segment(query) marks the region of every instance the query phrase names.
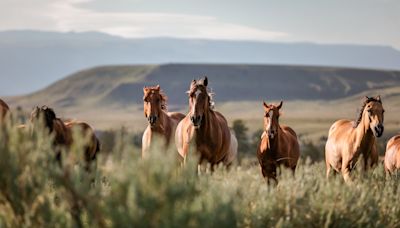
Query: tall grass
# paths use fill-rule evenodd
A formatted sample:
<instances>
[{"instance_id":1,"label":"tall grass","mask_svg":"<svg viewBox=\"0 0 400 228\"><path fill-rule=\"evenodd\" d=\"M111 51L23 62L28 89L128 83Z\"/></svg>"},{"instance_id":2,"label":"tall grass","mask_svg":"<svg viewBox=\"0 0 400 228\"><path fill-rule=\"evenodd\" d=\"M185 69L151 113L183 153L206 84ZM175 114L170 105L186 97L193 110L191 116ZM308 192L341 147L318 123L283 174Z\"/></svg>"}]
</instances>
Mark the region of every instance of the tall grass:
<instances>
[{"instance_id":1,"label":"tall grass","mask_svg":"<svg viewBox=\"0 0 400 228\"><path fill-rule=\"evenodd\" d=\"M196 157L191 155L186 165L182 167L174 151L152 150L148 159L141 159L139 150L132 145L126 134L120 134L114 141L115 145L110 153L99 154L96 172L88 173L80 166L81 149L84 141L77 138L74 146L63 154L63 162L61 166L55 162L51 140L42 129L22 130L11 124L2 128L0 132L0 227L203 227L311 227L400 227L399 178L386 178L381 166L366 175L356 172L352 185L346 185L339 176L328 180L324 177L325 169L323 164L303 161L299 164L295 177L283 169L278 186L268 186L261 176L259 168L252 161L227 170L220 166L214 173L207 172L197 173Z\"/></svg>"}]
</instances>

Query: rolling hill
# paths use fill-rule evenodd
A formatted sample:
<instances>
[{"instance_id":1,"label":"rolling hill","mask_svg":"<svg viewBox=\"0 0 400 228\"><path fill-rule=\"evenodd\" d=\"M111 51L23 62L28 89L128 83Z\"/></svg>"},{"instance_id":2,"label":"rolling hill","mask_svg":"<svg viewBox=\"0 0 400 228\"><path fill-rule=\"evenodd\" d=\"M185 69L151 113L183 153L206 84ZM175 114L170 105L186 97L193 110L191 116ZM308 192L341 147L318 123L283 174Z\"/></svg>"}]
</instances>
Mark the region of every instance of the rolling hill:
<instances>
[{"instance_id":1,"label":"rolling hill","mask_svg":"<svg viewBox=\"0 0 400 228\"><path fill-rule=\"evenodd\" d=\"M209 84L215 94L216 108L226 114L229 121L240 118L246 120L252 130L260 126L260 117L262 113L261 100L274 101L282 99L285 101L284 107L285 119L300 129L304 133L320 135L326 131L333 119L354 117L363 95L371 95L382 94L385 106L387 106L386 118L387 122L391 122L393 129L398 127L397 114L399 110L400 82L400 71L366 70L362 69L272 65L224 65L202 64L167 64L165 65L145 65L103 66L80 71L37 92L23 96L5 98L14 107L21 106L27 110L37 105L47 105L56 109L60 116L71 118L83 119L93 123L99 128L117 128L122 125L135 130L142 130L146 124L142 111L142 90L144 86L160 84L163 89L169 97L169 110L186 112L187 98L186 92L192 79L207 75L209 79Z\"/></svg>"},{"instance_id":2,"label":"rolling hill","mask_svg":"<svg viewBox=\"0 0 400 228\"><path fill-rule=\"evenodd\" d=\"M382 46L349 45L339 44L287 43L260 42L246 41L205 40L160 38L136 39L127 39L94 32L76 33L65 33L34 31L5 31L0 33L0 96L8 95L25 94L37 90L81 69L102 65L125 64L153 64L178 63L214 63L241 64L245 63L262 64L332 66L383 69L395 69L400 70L400 51L390 47Z\"/></svg>"},{"instance_id":3,"label":"rolling hill","mask_svg":"<svg viewBox=\"0 0 400 228\"><path fill-rule=\"evenodd\" d=\"M185 93L188 89L191 80L205 75L209 76L210 86L215 93L217 102L241 101L255 101L264 99L273 100L281 99L286 100L333 100L347 97L373 89L380 89L391 87L400 86L400 72L342 68L266 65L223 65L201 64L169 64L165 65L110 66L98 67L81 71L57 82L40 91L13 99L17 104L26 107L35 104L47 104L55 107L70 108L75 106L102 107L113 105L122 107L138 105L142 103L142 87L159 84L169 97L169 104L173 106L184 106L187 102L187 97Z\"/></svg>"}]
</instances>

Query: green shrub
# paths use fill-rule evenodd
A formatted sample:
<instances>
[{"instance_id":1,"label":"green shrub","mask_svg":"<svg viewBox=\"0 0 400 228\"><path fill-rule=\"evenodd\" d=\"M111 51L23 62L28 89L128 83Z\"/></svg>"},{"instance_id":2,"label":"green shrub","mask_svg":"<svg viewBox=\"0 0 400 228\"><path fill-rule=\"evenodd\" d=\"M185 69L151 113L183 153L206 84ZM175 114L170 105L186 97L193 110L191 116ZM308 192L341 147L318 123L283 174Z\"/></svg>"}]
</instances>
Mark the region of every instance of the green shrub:
<instances>
[{"instance_id":1,"label":"green shrub","mask_svg":"<svg viewBox=\"0 0 400 228\"><path fill-rule=\"evenodd\" d=\"M50 139L39 128L33 131L17 129L13 124L0 130L0 226L11 227L302 227L398 227L400 223L400 216L398 178L386 179L382 166L362 177L357 169L352 185L345 185L339 175L328 180L324 177L325 169L322 162L313 163L300 161L295 177L288 171L283 169L278 187L268 186L262 178L259 167L254 165L231 167L230 171L220 167L213 173L206 172L197 173L197 159L192 153L183 167L176 157L176 152L163 150L161 146L156 150L150 152L149 158L141 159L137 147L132 144L132 139L122 132L116 134L110 155L99 154L96 171L87 174L81 167L80 161L81 148L85 140L77 139L70 151L65 151L62 167L55 162Z\"/></svg>"}]
</instances>

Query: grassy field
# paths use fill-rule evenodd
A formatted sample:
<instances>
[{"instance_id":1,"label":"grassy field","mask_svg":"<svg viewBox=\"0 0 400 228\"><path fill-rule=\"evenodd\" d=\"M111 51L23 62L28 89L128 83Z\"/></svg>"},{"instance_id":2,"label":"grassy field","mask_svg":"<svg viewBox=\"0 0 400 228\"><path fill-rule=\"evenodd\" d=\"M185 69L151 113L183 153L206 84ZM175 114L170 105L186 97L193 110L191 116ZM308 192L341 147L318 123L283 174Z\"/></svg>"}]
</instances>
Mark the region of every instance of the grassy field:
<instances>
[{"instance_id":1,"label":"grassy field","mask_svg":"<svg viewBox=\"0 0 400 228\"><path fill-rule=\"evenodd\" d=\"M192 153L186 165L182 167L174 151L166 150L161 147L153 151L148 159L141 159L139 150L130 141L129 135L122 132L118 134L110 151L102 151L98 159L96 171L88 175L80 166L81 149L84 142L78 138L70 151L65 152L62 167L55 162L50 138L40 129L34 130L32 134L28 131L23 131L12 125L0 129L0 227L196 227L390 227L400 227L400 215L398 177L386 178L381 166L365 175L358 170L354 175L354 182L347 186L340 177L328 179L324 178L325 169L322 161L311 164L306 157L300 163L294 178L287 170L282 173L278 186L267 186L253 157L243 159L240 166L234 166L229 171L221 167L213 173L205 171L198 174L196 164L197 159Z\"/></svg>"}]
</instances>

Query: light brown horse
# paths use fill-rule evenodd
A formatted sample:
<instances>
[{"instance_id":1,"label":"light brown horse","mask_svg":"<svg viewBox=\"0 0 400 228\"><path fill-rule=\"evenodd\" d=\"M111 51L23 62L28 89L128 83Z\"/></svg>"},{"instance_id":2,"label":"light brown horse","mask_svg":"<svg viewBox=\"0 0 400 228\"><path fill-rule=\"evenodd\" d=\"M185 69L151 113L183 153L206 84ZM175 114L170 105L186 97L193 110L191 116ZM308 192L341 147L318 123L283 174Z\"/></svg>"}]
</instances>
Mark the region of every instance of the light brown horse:
<instances>
[{"instance_id":1,"label":"light brown horse","mask_svg":"<svg viewBox=\"0 0 400 228\"><path fill-rule=\"evenodd\" d=\"M167 112L167 97L161 90L159 85L152 87L144 87L143 90L144 94L143 98L144 104L144 114L148 121L148 126L143 134L142 141L142 157L145 157L149 151L151 146L154 142L154 139L158 137L164 140L167 148L169 146L175 135L175 131L178 124L185 116L184 114L176 112Z\"/></svg>"},{"instance_id":2,"label":"light brown horse","mask_svg":"<svg viewBox=\"0 0 400 228\"><path fill-rule=\"evenodd\" d=\"M64 123L61 119L57 118L55 112L50 108L46 106L37 107L32 111L31 116L31 123L34 124L41 118L43 119L45 127L48 129L50 134L54 134L54 139L53 144L55 148L56 156L56 160L61 163L61 152L63 148L69 149L73 142L73 129L76 129L82 138L88 138L88 141L84 148L85 169L89 171L90 164L95 158L100 149L100 143L93 130L89 125L83 122L70 122Z\"/></svg>"},{"instance_id":3,"label":"light brown horse","mask_svg":"<svg viewBox=\"0 0 400 228\"><path fill-rule=\"evenodd\" d=\"M277 183L277 168L282 165L291 169L294 174L300 154L300 150L297 136L294 130L287 126L279 124L280 110L282 107L283 102L281 101L279 105L269 105L263 101L264 113L264 129L259 146L257 149L257 155L263 176L268 179L267 180L269 184L271 179Z\"/></svg>"},{"instance_id":4,"label":"light brown horse","mask_svg":"<svg viewBox=\"0 0 400 228\"><path fill-rule=\"evenodd\" d=\"M384 167L387 174L391 174L400 169L400 135L396 135L389 140L387 144L386 149L384 161Z\"/></svg>"},{"instance_id":5,"label":"light brown horse","mask_svg":"<svg viewBox=\"0 0 400 228\"><path fill-rule=\"evenodd\" d=\"M9 112L9 107L1 98L0 100L0 123L2 123L5 119L7 115Z\"/></svg>"},{"instance_id":6,"label":"light brown horse","mask_svg":"<svg viewBox=\"0 0 400 228\"><path fill-rule=\"evenodd\" d=\"M183 120L179 124L176 131L176 137L175 141L179 154L183 157L185 161L188 154L190 145L194 145L194 149L199 155L199 165L204 161L211 163L211 169L215 165L221 162L228 166L236 159L238 143L235 136L230 130L228 126L227 121L221 113L213 110L213 104L211 96L207 89L208 81L207 76L203 79L198 81L193 80L188 91L189 97L189 112Z\"/></svg>"},{"instance_id":7,"label":"light brown horse","mask_svg":"<svg viewBox=\"0 0 400 228\"><path fill-rule=\"evenodd\" d=\"M363 155L364 163L364 170L367 170L369 166L378 162L376 143L376 137L380 137L383 133L384 129L383 120L384 122L384 110L380 96L374 97L366 97L362 105L358 118L355 122L348 120L338 120L331 126L325 148L326 169L326 176L328 177L332 168L337 172L341 172L344 179L347 182L351 181L350 173L354 169L361 154ZM371 159L374 161L369 161Z\"/></svg>"}]
</instances>

